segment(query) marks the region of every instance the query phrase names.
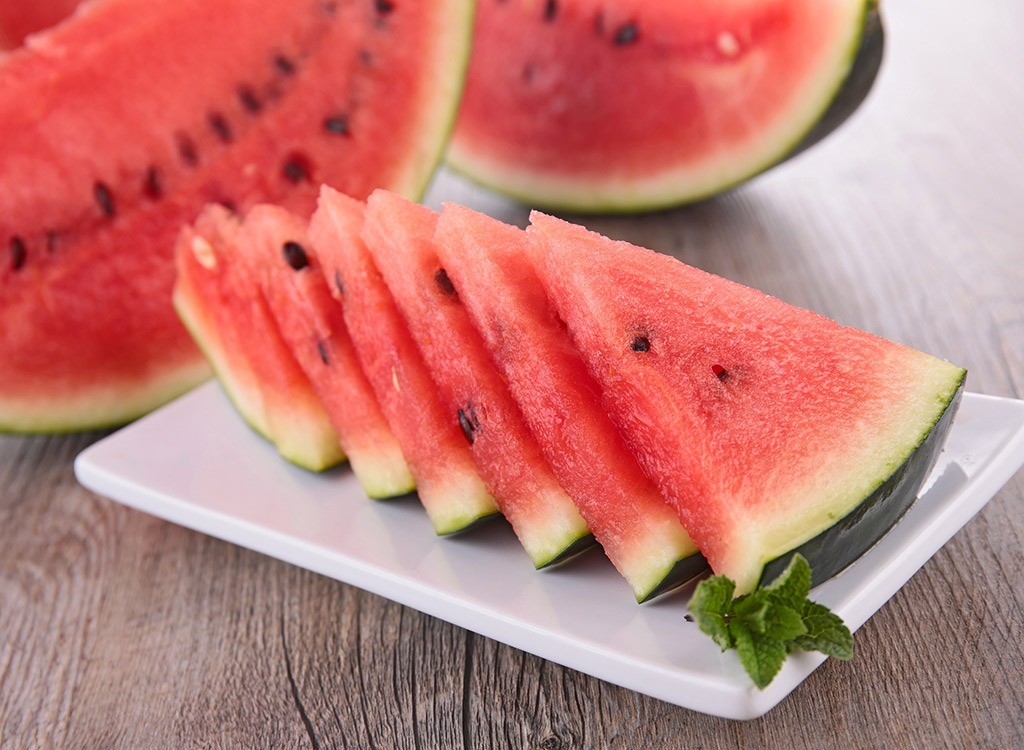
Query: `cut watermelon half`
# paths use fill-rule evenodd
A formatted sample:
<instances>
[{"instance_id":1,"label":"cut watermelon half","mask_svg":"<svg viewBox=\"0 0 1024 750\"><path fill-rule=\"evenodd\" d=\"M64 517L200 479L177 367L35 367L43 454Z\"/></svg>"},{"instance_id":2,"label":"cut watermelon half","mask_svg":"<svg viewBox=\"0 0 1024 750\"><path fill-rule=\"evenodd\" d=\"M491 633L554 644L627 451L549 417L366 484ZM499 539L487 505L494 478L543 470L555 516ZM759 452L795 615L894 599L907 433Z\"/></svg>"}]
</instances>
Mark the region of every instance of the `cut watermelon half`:
<instances>
[{"instance_id":1,"label":"cut watermelon half","mask_svg":"<svg viewBox=\"0 0 1024 750\"><path fill-rule=\"evenodd\" d=\"M345 324L341 308L332 297L308 238L308 222L282 208L268 205L257 205L245 215L238 239L283 339L310 382L323 405L356 477L369 497L384 498L408 494L415 489L414 481L398 443L379 408L373 391L362 370ZM273 394L288 409L289 394Z\"/></svg>"},{"instance_id":2,"label":"cut watermelon half","mask_svg":"<svg viewBox=\"0 0 1024 750\"><path fill-rule=\"evenodd\" d=\"M247 261L248 247L243 243L241 220L219 205L205 208L194 225L183 229L176 248L178 278L173 298L178 313L209 361L239 413L258 432L275 444L283 457L305 468L318 471L334 465L346 458L322 404L280 332L260 290L258 277Z\"/></svg>"},{"instance_id":3,"label":"cut watermelon half","mask_svg":"<svg viewBox=\"0 0 1024 750\"><path fill-rule=\"evenodd\" d=\"M479 182L533 205L578 211L648 211L706 198L750 178L823 137L853 112L869 92L882 60L883 34L875 0L620 0L612 4L603 0L511 1L480 3L466 88L448 156L449 164Z\"/></svg>"},{"instance_id":4,"label":"cut watermelon half","mask_svg":"<svg viewBox=\"0 0 1024 750\"><path fill-rule=\"evenodd\" d=\"M673 510L643 473L600 404L600 392L546 297L528 257L528 237L523 231L454 204L442 209L435 240L437 253L562 487L567 491L612 562L642 602L691 578L706 566Z\"/></svg>"},{"instance_id":5,"label":"cut watermelon half","mask_svg":"<svg viewBox=\"0 0 1024 750\"><path fill-rule=\"evenodd\" d=\"M66 21L0 58L0 248L0 430L28 432L68 431L123 423L174 397L210 374L172 308L173 250L180 226L192 222L205 202L221 202L242 211L256 202L278 203L307 217L314 208L319 184L325 181L360 198L382 185L414 198L421 193L442 152L456 107L469 46L473 5L469 0L406 2L336 2L330 0L92 0Z\"/></svg>"},{"instance_id":6,"label":"cut watermelon half","mask_svg":"<svg viewBox=\"0 0 1024 750\"><path fill-rule=\"evenodd\" d=\"M438 534L453 534L499 512L478 471L456 416L444 408L441 397L385 283L361 237L365 213L364 204L325 186L310 226L310 240L333 295L342 305L345 321L354 342L359 360L384 414L398 440L415 479L419 496Z\"/></svg>"},{"instance_id":7,"label":"cut watermelon half","mask_svg":"<svg viewBox=\"0 0 1024 750\"><path fill-rule=\"evenodd\" d=\"M644 468L666 496L716 572L732 577L741 593L781 570L795 551L810 561L816 584L842 570L882 536L909 507L933 465L955 413L965 378L965 370L914 350L850 328L654 252L609 239L554 218L534 213L530 230L545 286L603 391L603 403Z\"/></svg>"},{"instance_id":8,"label":"cut watermelon half","mask_svg":"<svg viewBox=\"0 0 1024 750\"><path fill-rule=\"evenodd\" d=\"M545 567L565 560L593 544L593 538L571 498L562 489L525 422L460 299L458 291L442 267L433 243L438 215L391 192L377 190L369 197L362 237L398 305L441 394L449 416L458 421L482 477L536 567Z\"/></svg>"}]
</instances>

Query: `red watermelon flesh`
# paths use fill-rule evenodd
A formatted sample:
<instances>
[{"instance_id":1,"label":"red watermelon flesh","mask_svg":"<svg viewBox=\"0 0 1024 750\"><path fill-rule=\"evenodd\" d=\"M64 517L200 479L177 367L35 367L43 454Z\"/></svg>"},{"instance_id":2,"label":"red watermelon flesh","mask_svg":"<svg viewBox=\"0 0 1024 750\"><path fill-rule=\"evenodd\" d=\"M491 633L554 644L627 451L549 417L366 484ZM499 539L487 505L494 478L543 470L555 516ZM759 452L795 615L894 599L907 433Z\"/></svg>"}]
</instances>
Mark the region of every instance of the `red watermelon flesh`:
<instances>
[{"instance_id":1,"label":"red watermelon flesh","mask_svg":"<svg viewBox=\"0 0 1024 750\"><path fill-rule=\"evenodd\" d=\"M871 3L866 0L618 0L612 4L604 0L489 0L479 4L466 89L448 157L450 163L478 181L536 205L588 211L648 210L707 197L762 171L791 152L824 115L852 69Z\"/></svg>"},{"instance_id":2,"label":"red watermelon flesh","mask_svg":"<svg viewBox=\"0 0 1024 750\"><path fill-rule=\"evenodd\" d=\"M445 409L435 385L396 304L360 235L364 222L365 205L325 186L310 226L311 243L333 295L340 303L362 367L372 386L382 410L400 444L416 481L418 495L438 534L448 534L465 529L483 518L499 512L479 473L456 416Z\"/></svg>"},{"instance_id":3,"label":"red watermelon flesh","mask_svg":"<svg viewBox=\"0 0 1024 750\"><path fill-rule=\"evenodd\" d=\"M548 302L527 254L527 233L457 205L446 205L441 214L434 243L441 262L482 336L558 480L573 499L597 540L641 601L693 576L705 566L674 512L625 447L600 402L600 393L552 307Z\"/></svg>"},{"instance_id":4,"label":"red watermelon flesh","mask_svg":"<svg viewBox=\"0 0 1024 750\"><path fill-rule=\"evenodd\" d=\"M668 498L715 571L733 578L742 592L757 585L765 565L826 532L844 518L856 523L865 499L891 493L887 483L915 463L916 486L900 487L903 496L914 497L939 448L918 449L953 418L965 371L933 357L831 321L756 291L711 275L654 252L604 238L580 227L534 212L529 233L534 240L544 284L604 393L604 404L644 468ZM822 549L822 571L810 560L817 575L829 568L833 556L850 561L865 549Z\"/></svg>"},{"instance_id":5,"label":"red watermelon flesh","mask_svg":"<svg viewBox=\"0 0 1024 750\"><path fill-rule=\"evenodd\" d=\"M355 475L368 496L378 498L407 494L415 489L414 482L399 445L381 411L372 389L361 368L340 307L331 294L308 239L308 222L282 208L269 205L257 205L246 214L238 239L284 341L307 377L325 409Z\"/></svg>"},{"instance_id":6,"label":"red watermelon flesh","mask_svg":"<svg viewBox=\"0 0 1024 750\"><path fill-rule=\"evenodd\" d=\"M497 370L437 255L433 242L438 215L393 193L378 190L369 197L362 237L384 278L437 385L449 415L457 419L474 456L482 478L537 568L561 561L593 543L593 538L571 499L560 486Z\"/></svg>"},{"instance_id":7,"label":"red watermelon flesh","mask_svg":"<svg viewBox=\"0 0 1024 750\"><path fill-rule=\"evenodd\" d=\"M174 242L180 226L193 220L204 202L221 202L242 209L256 202L275 202L307 216L314 208L318 184L325 180L359 197L382 185L412 196L419 195L440 155L453 112L465 57L471 4L466 0L440 0L428 3L342 3L325 0L93 0L68 20L0 59L0 244L7 254L0 266L0 429L19 431L72 430L124 422L167 400L207 376L208 370L171 308Z\"/></svg>"},{"instance_id":8,"label":"red watermelon flesh","mask_svg":"<svg viewBox=\"0 0 1024 750\"><path fill-rule=\"evenodd\" d=\"M273 442L285 458L306 468L320 471L345 459L338 438L326 415L324 408L281 334L260 290L257 276L249 262L240 218L216 204L204 210L193 225L183 229L176 247L177 282L173 299L178 313L208 359L240 413L255 430Z\"/></svg>"},{"instance_id":9,"label":"red watermelon flesh","mask_svg":"<svg viewBox=\"0 0 1024 750\"><path fill-rule=\"evenodd\" d=\"M79 0L8 0L0 4L0 49L10 49L21 45L28 35L47 29L69 16L79 4Z\"/></svg>"}]
</instances>

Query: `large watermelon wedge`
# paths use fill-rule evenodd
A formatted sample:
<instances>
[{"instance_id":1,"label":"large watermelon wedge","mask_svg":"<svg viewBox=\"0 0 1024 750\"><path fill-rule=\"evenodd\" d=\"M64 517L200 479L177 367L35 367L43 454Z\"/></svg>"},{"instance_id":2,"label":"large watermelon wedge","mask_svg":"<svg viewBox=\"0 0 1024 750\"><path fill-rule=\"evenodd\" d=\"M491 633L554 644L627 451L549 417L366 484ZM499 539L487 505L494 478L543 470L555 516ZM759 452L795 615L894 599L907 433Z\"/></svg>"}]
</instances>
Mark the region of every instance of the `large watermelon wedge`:
<instances>
[{"instance_id":1,"label":"large watermelon wedge","mask_svg":"<svg viewBox=\"0 0 1024 750\"><path fill-rule=\"evenodd\" d=\"M527 233L460 206L445 205L438 224L435 247L447 273L475 323L561 485L568 492L612 563L627 581L639 602L687 581L706 566L676 515L630 454L601 405L599 391L541 287L529 258Z\"/></svg>"},{"instance_id":2,"label":"large watermelon wedge","mask_svg":"<svg viewBox=\"0 0 1024 750\"><path fill-rule=\"evenodd\" d=\"M328 181L351 195L364 196L379 185L418 197L441 154L454 112L468 50L473 4L468 0L408 2L309 0L93 0L82 5L71 18L0 58L0 303L0 431L65 431L122 423L167 400L209 375L204 362L171 308L172 249L180 226L193 220L204 202L222 202L241 210L256 202L275 202L306 216L314 209L318 184Z\"/></svg>"},{"instance_id":3,"label":"large watermelon wedge","mask_svg":"<svg viewBox=\"0 0 1024 750\"><path fill-rule=\"evenodd\" d=\"M938 455L958 404L966 371L946 362L793 307L757 291L702 272L661 254L608 239L535 211L530 230L545 286L602 388L604 404L646 471L668 498L715 571L735 579L740 593L779 573L795 550L810 561L816 584L843 569L882 536L909 507Z\"/></svg>"},{"instance_id":4,"label":"large watermelon wedge","mask_svg":"<svg viewBox=\"0 0 1024 750\"><path fill-rule=\"evenodd\" d=\"M433 242L438 215L389 191L377 190L369 197L362 237L383 276L436 383L450 415L459 422L483 479L536 567L541 568L564 560L593 545L593 538L573 502L559 484L487 350L459 297L458 291L442 267Z\"/></svg>"},{"instance_id":5,"label":"large watermelon wedge","mask_svg":"<svg viewBox=\"0 0 1024 750\"><path fill-rule=\"evenodd\" d=\"M757 174L823 137L849 116L868 94L881 64L883 36L876 0L548 0L487 0L480 5L466 90L448 158L453 166L478 181L534 205L581 211L638 211L691 202L722 191Z\"/></svg>"}]
</instances>

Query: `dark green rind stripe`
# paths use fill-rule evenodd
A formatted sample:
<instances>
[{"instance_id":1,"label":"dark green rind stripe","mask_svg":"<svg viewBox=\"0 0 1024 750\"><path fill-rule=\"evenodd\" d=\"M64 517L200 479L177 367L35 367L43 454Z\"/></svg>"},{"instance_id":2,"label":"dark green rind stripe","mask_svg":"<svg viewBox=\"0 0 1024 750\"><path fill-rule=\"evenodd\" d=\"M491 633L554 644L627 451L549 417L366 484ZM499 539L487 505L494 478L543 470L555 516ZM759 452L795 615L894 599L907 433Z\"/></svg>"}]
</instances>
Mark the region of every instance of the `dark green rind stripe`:
<instances>
[{"instance_id":1,"label":"dark green rind stripe","mask_svg":"<svg viewBox=\"0 0 1024 750\"><path fill-rule=\"evenodd\" d=\"M562 564L595 547L596 545L596 540L592 534L586 534L577 538L546 562L536 565L536 569L541 570L548 569Z\"/></svg>"},{"instance_id":2,"label":"dark green rind stripe","mask_svg":"<svg viewBox=\"0 0 1024 750\"><path fill-rule=\"evenodd\" d=\"M819 142L845 122L862 104L872 89L881 67L884 55L885 35L882 20L876 5L867 11L861 40L850 71L829 107L817 123L802 139L795 148L786 154L782 161L791 159Z\"/></svg>"},{"instance_id":3,"label":"dark green rind stripe","mask_svg":"<svg viewBox=\"0 0 1024 750\"><path fill-rule=\"evenodd\" d=\"M853 510L834 525L817 536L765 565L759 585L771 582L786 568L795 552L806 558L812 569L812 585L817 585L840 573L876 544L899 520L915 501L918 493L938 459L959 406L964 388L963 377L956 391L935 425L903 464Z\"/></svg>"},{"instance_id":4,"label":"dark green rind stripe","mask_svg":"<svg viewBox=\"0 0 1024 750\"><path fill-rule=\"evenodd\" d=\"M673 590L687 583L708 569L708 563L702 554L695 554L677 561L660 582L643 596L638 598L638 603L644 603Z\"/></svg>"},{"instance_id":5,"label":"dark green rind stripe","mask_svg":"<svg viewBox=\"0 0 1024 750\"><path fill-rule=\"evenodd\" d=\"M415 498L416 502L420 502L414 486L410 489L389 494L366 494L371 500L383 502L400 502L408 499Z\"/></svg>"},{"instance_id":6,"label":"dark green rind stripe","mask_svg":"<svg viewBox=\"0 0 1024 750\"><path fill-rule=\"evenodd\" d=\"M496 508L494 511L481 515L466 518L463 520L449 520L443 529L435 531L438 537L449 537L461 534L475 528L488 520L502 517L499 511Z\"/></svg>"}]
</instances>

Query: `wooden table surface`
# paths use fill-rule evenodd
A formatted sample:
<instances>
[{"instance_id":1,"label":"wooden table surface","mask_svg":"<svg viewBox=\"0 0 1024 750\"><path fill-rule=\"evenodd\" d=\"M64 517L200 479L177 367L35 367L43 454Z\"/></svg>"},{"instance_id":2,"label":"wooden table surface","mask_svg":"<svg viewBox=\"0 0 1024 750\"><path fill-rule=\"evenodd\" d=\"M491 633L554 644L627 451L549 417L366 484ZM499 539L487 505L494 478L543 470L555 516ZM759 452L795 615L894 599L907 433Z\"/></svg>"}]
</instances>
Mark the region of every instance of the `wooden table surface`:
<instances>
[{"instance_id":1,"label":"wooden table surface","mask_svg":"<svg viewBox=\"0 0 1024 750\"><path fill-rule=\"evenodd\" d=\"M858 632L853 662L827 662L765 718L734 723L688 711L556 665L344 584L141 514L84 490L73 477L72 459L101 435L0 439L0 745L6 747L102 748L255 747L268 748L789 748L1024 748L1024 476L1019 474ZM1024 4L1011 0L966 5L949 0L893 0L884 8L889 32L888 55L878 87L858 115L823 144L736 192L701 205L645 217L586 219L591 228L658 249L837 319L955 361L969 368L970 391L1024 398L1024 44ZM458 200L518 223L526 210L442 174L429 200Z\"/></svg>"}]
</instances>

